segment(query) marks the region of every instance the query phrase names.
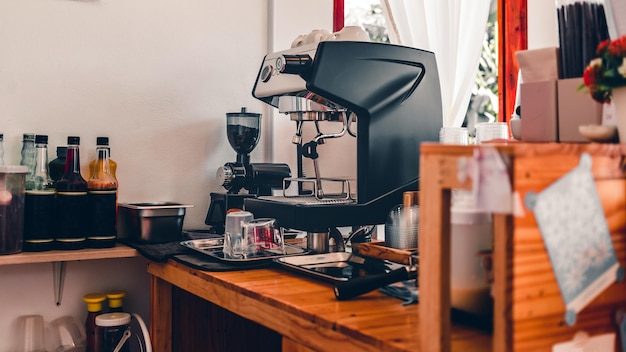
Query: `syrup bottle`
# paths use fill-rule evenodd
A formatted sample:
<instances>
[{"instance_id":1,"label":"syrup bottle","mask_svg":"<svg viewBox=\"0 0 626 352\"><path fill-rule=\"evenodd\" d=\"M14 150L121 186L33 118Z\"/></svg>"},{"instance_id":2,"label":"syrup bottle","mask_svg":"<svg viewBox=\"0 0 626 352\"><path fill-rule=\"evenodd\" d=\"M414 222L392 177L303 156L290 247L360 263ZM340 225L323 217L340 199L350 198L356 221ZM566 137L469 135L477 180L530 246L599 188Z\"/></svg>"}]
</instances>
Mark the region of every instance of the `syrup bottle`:
<instances>
[{"instance_id":1,"label":"syrup bottle","mask_svg":"<svg viewBox=\"0 0 626 352\"><path fill-rule=\"evenodd\" d=\"M117 163L110 157L110 153L109 138L107 137L97 137L96 142L97 147L101 147L100 146L104 147L108 150L109 156L110 171L114 178L116 175ZM90 179L93 175L95 166L98 159L96 158L89 163L89 167Z\"/></svg>"},{"instance_id":2,"label":"syrup bottle","mask_svg":"<svg viewBox=\"0 0 626 352\"><path fill-rule=\"evenodd\" d=\"M88 201L90 216L90 230L87 239L87 246L93 248L101 248L114 247L116 240L117 190L118 183L115 177L111 173L108 143L108 138L99 136L96 150L97 158L93 168L93 172L88 182ZM102 144L101 138L106 138L106 144Z\"/></svg>"},{"instance_id":3,"label":"syrup bottle","mask_svg":"<svg viewBox=\"0 0 626 352\"><path fill-rule=\"evenodd\" d=\"M56 197L56 213L57 229L56 245L58 249L80 249L85 247L86 235L88 232L89 218L88 203L88 186L80 172L80 160L79 153L80 137L73 136L69 136L67 140L68 142L67 156L64 173L63 177L56 183L57 196Z\"/></svg>"},{"instance_id":4,"label":"syrup bottle","mask_svg":"<svg viewBox=\"0 0 626 352\"><path fill-rule=\"evenodd\" d=\"M24 240L23 247L24 251L41 251L50 250L54 248L53 228L55 208L55 193L52 180L49 176L48 167L48 151L47 147L48 139L48 135L36 135L35 140L36 157L35 158L35 172L29 184L30 188L26 189L25 196L24 225Z\"/></svg>"},{"instance_id":5,"label":"syrup bottle","mask_svg":"<svg viewBox=\"0 0 626 352\"><path fill-rule=\"evenodd\" d=\"M96 317L102 313L102 302L106 300L106 295L98 293L91 293L83 296L83 300L87 305L87 317L85 323L85 329L87 340L86 352L98 352L102 350L102 340L101 342L97 333L96 335Z\"/></svg>"}]
</instances>

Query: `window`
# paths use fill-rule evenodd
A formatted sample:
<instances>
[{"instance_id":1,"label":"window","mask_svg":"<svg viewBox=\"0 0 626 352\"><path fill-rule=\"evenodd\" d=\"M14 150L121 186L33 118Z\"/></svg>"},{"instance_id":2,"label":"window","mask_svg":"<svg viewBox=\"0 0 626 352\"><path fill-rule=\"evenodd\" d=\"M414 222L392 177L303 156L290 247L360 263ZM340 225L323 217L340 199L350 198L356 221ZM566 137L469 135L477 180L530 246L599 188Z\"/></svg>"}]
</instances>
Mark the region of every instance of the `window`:
<instances>
[{"instance_id":1,"label":"window","mask_svg":"<svg viewBox=\"0 0 626 352\"><path fill-rule=\"evenodd\" d=\"M517 76L517 64L513 57L516 50L522 50L527 47L526 28L526 10L527 0L494 0L486 31L487 35L483 44L483 53L479 65L479 71L473 91L464 125L472 125L478 122L498 120L506 121L513 111ZM334 0L335 14L335 31L341 29L344 25L361 25L374 41L388 42L383 15L379 0Z\"/></svg>"},{"instance_id":2,"label":"window","mask_svg":"<svg viewBox=\"0 0 626 352\"><path fill-rule=\"evenodd\" d=\"M389 43L389 37L387 33L387 30L382 8L379 0L345 0L344 7L344 24L347 26L360 26L366 31L367 31L372 41L378 42Z\"/></svg>"}]
</instances>

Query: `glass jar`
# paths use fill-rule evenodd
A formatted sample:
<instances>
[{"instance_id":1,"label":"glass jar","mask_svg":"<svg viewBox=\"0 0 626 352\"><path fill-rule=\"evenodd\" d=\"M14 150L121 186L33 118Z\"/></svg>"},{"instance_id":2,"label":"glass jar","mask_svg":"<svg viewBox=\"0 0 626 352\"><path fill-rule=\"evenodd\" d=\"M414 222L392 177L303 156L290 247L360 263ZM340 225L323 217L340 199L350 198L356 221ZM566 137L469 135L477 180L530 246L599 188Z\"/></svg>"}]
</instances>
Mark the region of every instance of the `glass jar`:
<instances>
[{"instance_id":1,"label":"glass jar","mask_svg":"<svg viewBox=\"0 0 626 352\"><path fill-rule=\"evenodd\" d=\"M120 348L116 351L123 352L129 352L129 338L131 335L130 327L131 319L130 313L118 312L97 315L95 322L97 327L97 333L101 338L102 345L99 351L104 352L112 352L117 349L118 344L121 344Z\"/></svg>"}]
</instances>

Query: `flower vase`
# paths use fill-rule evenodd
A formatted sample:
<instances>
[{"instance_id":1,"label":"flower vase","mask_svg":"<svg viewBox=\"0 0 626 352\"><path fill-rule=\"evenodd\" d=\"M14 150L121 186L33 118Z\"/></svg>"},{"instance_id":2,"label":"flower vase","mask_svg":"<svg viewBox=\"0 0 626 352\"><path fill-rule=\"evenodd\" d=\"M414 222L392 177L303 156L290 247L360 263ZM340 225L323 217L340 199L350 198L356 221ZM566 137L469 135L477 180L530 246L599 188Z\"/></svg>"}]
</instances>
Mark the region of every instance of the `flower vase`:
<instances>
[{"instance_id":1,"label":"flower vase","mask_svg":"<svg viewBox=\"0 0 626 352\"><path fill-rule=\"evenodd\" d=\"M614 107L615 114L615 118L616 126L618 131L618 135L620 143L626 143L626 87L620 87L618 88L613 88L612 92L611 101Z\"/></svg>"}]
</instances>

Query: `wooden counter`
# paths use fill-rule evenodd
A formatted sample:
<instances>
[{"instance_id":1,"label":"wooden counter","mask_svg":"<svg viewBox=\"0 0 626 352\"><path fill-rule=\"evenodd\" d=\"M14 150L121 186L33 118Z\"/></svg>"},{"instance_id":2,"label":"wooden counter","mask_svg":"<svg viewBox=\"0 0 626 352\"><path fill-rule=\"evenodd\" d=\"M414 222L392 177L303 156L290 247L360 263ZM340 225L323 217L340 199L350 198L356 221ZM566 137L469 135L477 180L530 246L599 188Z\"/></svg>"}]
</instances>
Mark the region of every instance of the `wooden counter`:
<instances>
[{"instance_id":1,"label":"wooden counter","mask_svg":"<svg viewBox=\"0 0 626 352\"><path fill-rule=\"evenodd\" d=\"M426 142L421 148L420 171L420 285L421 295L420 325L423 351L448 351L455 343L448 338L450 331L450 189L472 189L472 179L459 179L459 166L472 157L475 148L494 147L509 159L511 172L510 177L513 192L520 197L521 215L515 216L508 214L494 214L494 281L492 293L494 297L494 321L493 350L498 351L550 351L553 344L571 340L576 332L583 330L591 335L616 331L615 312L618 308L626 308L626 282L614 283L581 311L574 326L567 326L564 321L565 307L536 221L532 212L523 205L523 200L528 191L540 192L578 165L582 153L588 153L592 160L592 173L620 265L626 268L626 144L511 143L507 144L484 144L480 146L453 146Z\"/></svg>"},{"instance_id":2,"label":"wooden counter","mask_svg":"<svg viewBox=\"0 0 626 352\"><path fill-rule=\"evenodd\" d=\"M349 301L337 301L329 284L278 268L224 272L209 272L196 270L173 261L165 263L149 262L148 271L151 275L151 334L154 350L160 352L176 350L176 346L172 346L172 313L181 302L172 302L177 287L282 335L282 351L420 351L419 326L419 304L403 306L400 300L385 295L376 291ZM452 330L452 346L459 351L484 351L490 349L491 336L469 328L455 326ZM210 351L206 346L191 346L195 350ZM200 328L188 334L205 334ZM224 334L236 334L238 330L234 329Z\"/></svg>"}]
</instances>

